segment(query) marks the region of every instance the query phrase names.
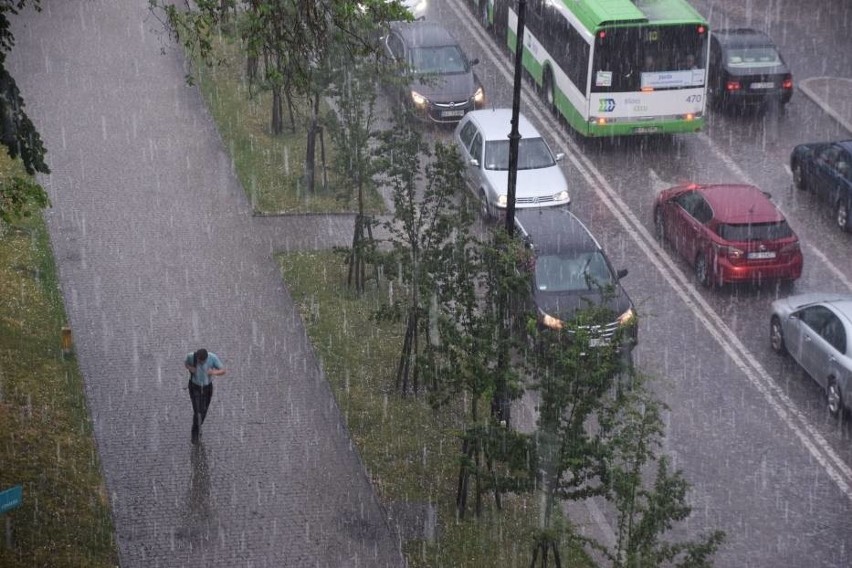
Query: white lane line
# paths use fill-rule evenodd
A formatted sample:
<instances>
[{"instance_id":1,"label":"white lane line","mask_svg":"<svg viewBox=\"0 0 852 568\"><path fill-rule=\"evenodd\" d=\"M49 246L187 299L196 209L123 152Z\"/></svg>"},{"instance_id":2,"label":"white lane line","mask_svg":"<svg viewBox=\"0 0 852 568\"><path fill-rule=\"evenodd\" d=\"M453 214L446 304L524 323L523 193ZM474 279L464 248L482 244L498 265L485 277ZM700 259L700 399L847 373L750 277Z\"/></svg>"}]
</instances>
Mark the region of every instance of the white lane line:
<instances>
[{"instance_id":1,"label":"white lane line","mask_svg":"<svg viewBox=\"0 0 852 568\"><path fill-rule=\"evenodd\" d=\"M572 139L550 125L552 121L548 111L544 110L528 84L523 83L523 91L526 96L523 101L551 137L572 150L566 154L600 200L610 211L660 274L709 332L781 419L826 472L848 499L852 502L852 489L848 482L852 480L852 471L806 418L719 316L700 295L692 283L652 237L632 211ZM460 20L466 20L471 34L483 49L485 55L511 85L513 76L506 63L495 56L492 41L467 12L466 7L458 5L458 0L449 0L448 4ZM737 174L742 174L744 180L750 179L734 162L711 143L706 135L700 134L716 155Z\"/></svg>"}]
</instances>

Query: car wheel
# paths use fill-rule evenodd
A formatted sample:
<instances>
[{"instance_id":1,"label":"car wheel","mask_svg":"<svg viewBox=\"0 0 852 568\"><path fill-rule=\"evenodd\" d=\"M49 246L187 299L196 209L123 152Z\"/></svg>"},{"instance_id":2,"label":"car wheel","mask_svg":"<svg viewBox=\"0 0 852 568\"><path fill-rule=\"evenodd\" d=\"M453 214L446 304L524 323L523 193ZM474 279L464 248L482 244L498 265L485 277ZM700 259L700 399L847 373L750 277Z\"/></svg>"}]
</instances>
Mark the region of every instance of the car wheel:
<instances>
[{"instance_id":1,"label":"car wheel","mask_svg":"<svg viewBox=\"0 0 852 568\"><path fill-rule=\"evenodd\" d=\"M802 169L800 162L796 162L793 166L792 170L793 180L794 186L798 189L803 191L807 189L804 181Z\"/></svg>"},{"instance_id":2,"label":"car wheel","mask_svg":"<svg viewBox=\"0 0 852 568\"><path fill-rule=\"evenodd\" d=\"M489 21L488 14L488 0L479 0L479 16L480 22L484 29L489 30L491 29L491 25Z\"/></svg>"},{"instance_id":3,"label":"car wheel","mask_svg":"<svg viewBox=\"0 0 852 568\"><path fill-rule=\"evenodd\" d=\"M707 288L711 287L712 281L707 262L706 257L703 253L699 253L695 259L694 270L696 279L702 286Z\"/></svg>"},{"instance_id":4,"label":"car wheel","mask_svg":"<svg viewBox=\"0 0 852 568\"><path fill-rule=\"evenodd\" d=\"M787 352L783 334L783 331L780 320L777 316L772 316L770 324L770 344L774 352L784 355Z\"/></svg>"},{"instance_id":5,"label":"car wheel","mask_svg":"<svg viewBox=\"0 0 852 568\"><path fill-rule=\"evenodd\" d=\"M832 417L837 418L841 415L843 408L841 391L835 380L832 377L829 381L826 391L827 399L827 406L829 413Z\"/></svg>"},{"instance_id":6,"label":"car wheel","mask_svg":"<svg viewBox=\"0 0 852 568\"><path fill-rule=\"evenodd\" d=\"M549 68L545 68L542 83L542 97L552 113L556 111L554 90L552 74Z\"/></svg>"},{"instance_id":7,"label":"car wheel","mask_svg":"<svg viewBox=\"0 0 852 568\"><path fill-rule=\"evenodd\" d=\"M664 242L664 225L663 216L661 211L658 206L654 211L654 231L656 239L660 242Z\"/></svg>"},{"instance_id":8,"label":"car wheel","mask_svg":"<svg viewBox=\"0 0 852 568\"><path fill-rule=\"evenodd\" d=\"M848 230L849 222L849 209L847 205L842 200L838 200L835 211L835 220L837 225L840 230L844 232Z\"/></svg>"},{"instance_id":9,"label":"car wheel","mask_svg":"<svg viewBox=\"0 0 852 568\"><path fill-rule=\"evenodd\" d=\"M487 196L484 190L480 190L480 210L482 217L484 221L489 222L493 220L493 216L490 204L489 204Z\"/></svg>"}]
</instances>

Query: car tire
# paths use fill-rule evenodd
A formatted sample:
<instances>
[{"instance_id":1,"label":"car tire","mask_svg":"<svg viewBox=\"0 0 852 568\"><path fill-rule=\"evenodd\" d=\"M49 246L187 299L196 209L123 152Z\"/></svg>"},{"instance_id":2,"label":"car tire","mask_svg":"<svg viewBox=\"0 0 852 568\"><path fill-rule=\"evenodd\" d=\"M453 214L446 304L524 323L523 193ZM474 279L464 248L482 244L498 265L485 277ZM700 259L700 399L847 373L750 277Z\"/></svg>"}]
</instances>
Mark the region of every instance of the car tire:
<instances>
[{"instance_id":1,"label":"car tire","mask_svg":"<svg viewBox=\"0 0 852 568\"><path fill-rule=\"evenodd\" d=\"M694 271L697 282L706 288L711 288L713 281L709 272L709 268L707 264L706 255L700 252L696 257L694 265Z\"/></svg>"},{"instance_id":2,"label":"car tire","mask_svg":"<svg viewBox=\"0 0 852 568\"><path fill-rule=\"evenodd\" d=\"M826 401L829 414L834 418L840 418L843 413L842 393L835 379L830 377L826 390Z\"/></svg>"},{"instance_id":3,"label":"car tire","mask_svg":"<svg viewBox=\"0 0 852 568\"><path fill-rule=\"evenodd\" d=\"M776 316L773 315L770 322L770 345L773 351L779 355L783 355L787 353L787 351L780 319Z\"/></svg>"},{"instance_id":4,"label":"car tire","mask_svg":"<svg viewBox=\"0 0 852 568\"><path fill-rule=\"evenodd\" d=\"M488 18L488 0L479 0L479 19L480 23L485 30L491 30L492 26Z\"/></svg>"},{"instance_id":5,"label":"car tire","mask_svg":"<svg viewBox=\"0 0 852 568\"><path fill-rule=\"evenodd\" d=\"M493 212L485 191L481 189L479 194L480 202L480 212L483 219L486 223L492 222L494 218Z\"/></svg>"},{"instance_id":6,"label":"car tire","mask_svg":"<svg viewBox=\"0 0 852 568\"><path fill-rule=\"evenodd\" d=\"M543 72L542 87L541 95L546 105L552 113L556 112L553 76L552 77L552 72L549 67L546 67Z\"/></svg>"},{"instance_id":7,"label":"car tire","mask_svg":"<svg viewBox=\"0 0 852 568\"><path fill-rule=\"evenodd\" d=\"M801 164L798 162L794 162L792 169L793 181L794 185L798 190L805 191L807 188L804 181L803 173Z\"/></svg>"},{"instance_id":8,"label":"car tire","mask_svg":"<svg viewBox=\"0 0 852 568\"><path fill-rule=\"evenodd\" d=\"M835 209L835 223L840 230L846 232L849 228L849 219L850 213L848 205L844 203L842 199L838 199Z\"/></svg>"},{"instance_id":9,"label":"car tire","mask_svg":"<svg viewBox=\"0 0 852 568\"><path fill-rule=\"evenodd\" d=\"M664 228L663 216L662 212L658 206L654 210L654 235L658 242L662 243L665 239Z\"/></svg>"}]
</instances>

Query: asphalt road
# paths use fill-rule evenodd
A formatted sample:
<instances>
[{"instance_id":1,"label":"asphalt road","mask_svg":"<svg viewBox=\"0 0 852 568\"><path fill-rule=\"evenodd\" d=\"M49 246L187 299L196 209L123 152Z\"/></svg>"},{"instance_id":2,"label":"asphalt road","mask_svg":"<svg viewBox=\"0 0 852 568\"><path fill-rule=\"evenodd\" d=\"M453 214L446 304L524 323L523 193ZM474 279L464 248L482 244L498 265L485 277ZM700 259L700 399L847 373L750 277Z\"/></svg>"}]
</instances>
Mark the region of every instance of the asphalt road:
<instances>
[{"instance_id":1,"label":"asphalt road","mask_svg":"<svg viewBox=\"0 0 852 568\"><path fill-rule=\"evenodd\" d=\"M806 267L793 292L852 291L852 235L839 233L832 225L829 210L810 196L794 190L788 166L790 152L797 143L850 137L852 133L799 91L784 112L711 113L706 131L696 135L623 139L613 142L583 141L549 115L527 84L520 111L535 122L556 151L568 152L563 169L572 186L573 210L602 242L617 267L630 269L624 284L641 311L640 344L635 352L638 369L654 377L654 389L669 406L665 450L692 483L693 516L674 533L684 537L715 528L725 529L729 538L716 558L718 566L847 566L852 564L852 459L849 423L839 423L827 416L823 392L794 364L771 353L768 342L768 308L779 292L775 286L738 286L709 291L694 285L690 267L653 241L652 200L660 190L685 181L752 183L770 192L802 240ZM797 82L821 76L852 77L852 14L848 2L835 0L815 6L785 1L699 2L694 5L716 27L754 27L769 32L788 61ZM441 21L458 37L469 56L482 60L476 70L485 87L490 105L511 107L511 61L505 49L479 27L464 0L447 0L430 4L426 18ZM612 515L599 503L597 518L599 526ZM605 538L609 528L598 526L598 537Z\"/></svg>"}]
</instances>

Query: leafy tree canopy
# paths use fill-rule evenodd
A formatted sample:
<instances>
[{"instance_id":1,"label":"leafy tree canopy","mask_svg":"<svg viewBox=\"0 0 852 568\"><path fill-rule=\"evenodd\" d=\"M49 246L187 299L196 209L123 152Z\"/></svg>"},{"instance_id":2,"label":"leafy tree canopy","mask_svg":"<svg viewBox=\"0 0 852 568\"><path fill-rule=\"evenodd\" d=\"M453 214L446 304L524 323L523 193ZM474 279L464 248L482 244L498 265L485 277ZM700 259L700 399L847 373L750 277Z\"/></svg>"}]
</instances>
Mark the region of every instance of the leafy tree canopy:
<instances>
[{"instance_id":1,"label":"leafy tree canopy","mask_svg":"<svg viewBox=\"0 0 852 568\"><path fill-rule=\"evenodd\" d=\"M11 159L20 158L24 168L30 176L37 172L51 173L44 160L46 151L43 145L39 134L24 110L24 103L14 79L5 68L6 55L15 44L14 36L11 30L9 17L17 14L28 4L27 0L0 0L0 141L6 148ZM21 175L6 175L8 168L4 168L0 180L0 219L7 222L17 217L28 215L31 207L43 208L49 205L49 201L43 188L29 177ZM30 4L35 10L40 11L40 0L30 0Z\"/></svg>"}]
</instances>

